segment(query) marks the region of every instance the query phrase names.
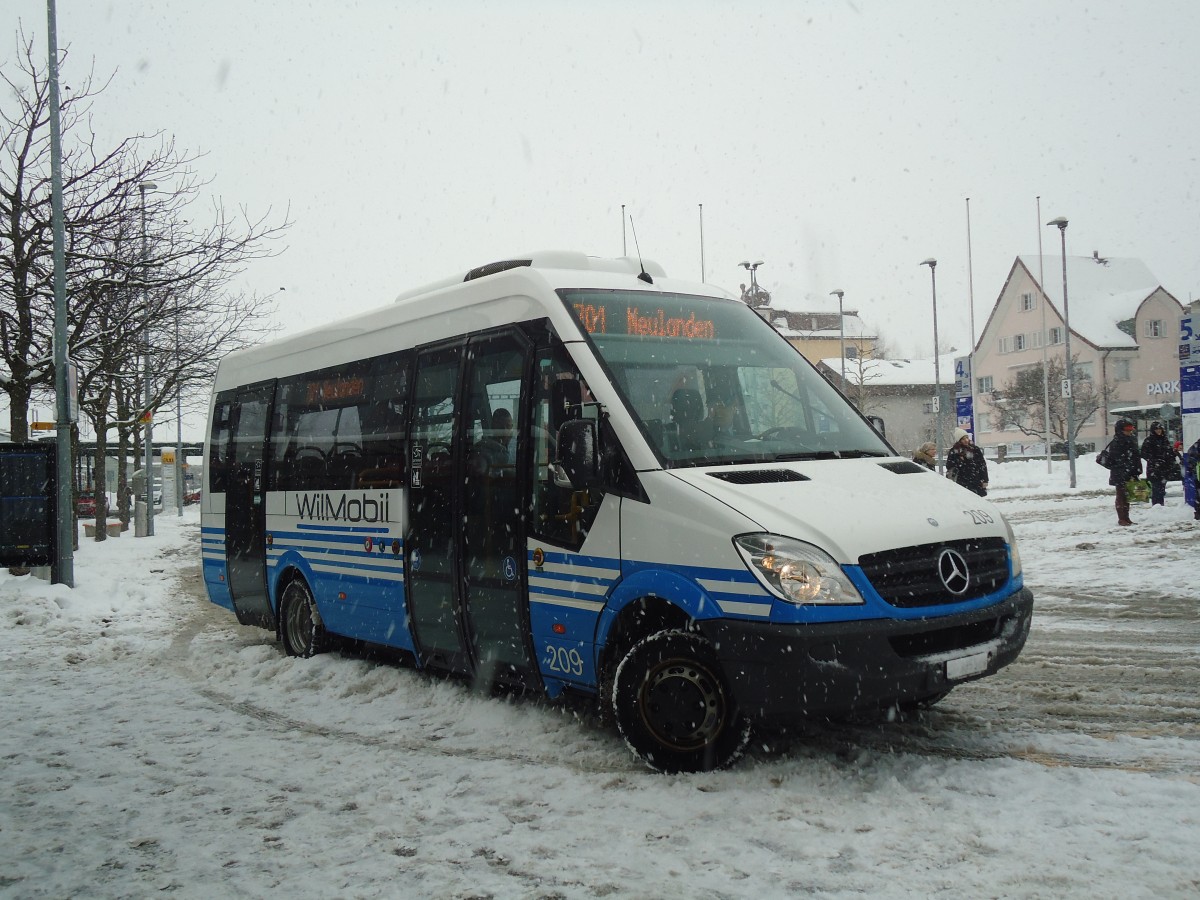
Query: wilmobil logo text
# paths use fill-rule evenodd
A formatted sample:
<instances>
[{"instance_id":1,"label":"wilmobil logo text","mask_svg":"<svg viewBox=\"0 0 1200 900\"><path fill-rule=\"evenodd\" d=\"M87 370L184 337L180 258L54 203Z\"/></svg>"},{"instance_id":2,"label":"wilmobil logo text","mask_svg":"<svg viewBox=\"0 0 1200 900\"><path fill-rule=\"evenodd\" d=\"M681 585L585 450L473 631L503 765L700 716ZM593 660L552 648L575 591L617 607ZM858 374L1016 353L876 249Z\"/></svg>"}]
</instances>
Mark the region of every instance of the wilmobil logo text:
<instances>
[{"instance_id":1,"label":"wilmobil logo text","mask_svg":"<svg viewBox=\"0 0 1200 900\"><path fill-rule=\"evenodd\" d=\"M390 510L391 499L388 492L368 493L351 493L314 491L289 494L288 513L309 521L341 523L391 523Z\"/></svg>"}]
</instances>

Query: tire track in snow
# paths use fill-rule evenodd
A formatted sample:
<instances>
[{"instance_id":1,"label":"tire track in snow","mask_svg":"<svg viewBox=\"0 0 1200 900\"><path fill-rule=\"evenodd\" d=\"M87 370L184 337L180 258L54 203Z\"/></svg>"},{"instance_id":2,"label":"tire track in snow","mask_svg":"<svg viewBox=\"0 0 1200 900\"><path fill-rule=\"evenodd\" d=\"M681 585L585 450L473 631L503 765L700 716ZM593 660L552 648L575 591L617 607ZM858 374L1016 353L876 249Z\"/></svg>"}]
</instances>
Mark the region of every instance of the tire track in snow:
<instances>
[{"instance_id":1,"label":"tire track in snow","mask_svg":"<svg viewBox=\"0 0 1200 900\"><path fill-rule=\"evenodd\" d=\"M1007 758L1054 768L1107 769L1162 774L1197 782L1195 755L1163 753L1161 747L1141 749L1137 741L1156 737L1200 742L1200 666L1181 662L1181 652L1200 646L1199 603L1167 590L1142 590L1135 599L1097 588L1084 591L1046 590L1039 595L1039 622L1020 660L995 677L960 686L936 709L897 717L806 723L795 735L760 739L748 759L763 766L826 754L849 760L866 753L905 754L974 762ZM646 771L620 747L622 765L606 762L604 752L565 755L558 746L545 754L448 744L438 731L411 735L366 734L285 714L216 688L193 662L200 639L231 630L231 613L208 602L197 565L178 576L182 614L166 660L209 702L280 732L299 733L362 746L487 762L498 761L541 767L554 766L585 774L625 775ZM1079 739L1105 741L1105 754L1050 747L1048 743ZM597 730L597 741L607 740L605 729L584 712L577 727ZM262 643L277 646L264 630ZM412 715L395 717L394 722L415 719ZM1130 627L1113 629L1114 621Z\"/></svg>"}]
</instances>

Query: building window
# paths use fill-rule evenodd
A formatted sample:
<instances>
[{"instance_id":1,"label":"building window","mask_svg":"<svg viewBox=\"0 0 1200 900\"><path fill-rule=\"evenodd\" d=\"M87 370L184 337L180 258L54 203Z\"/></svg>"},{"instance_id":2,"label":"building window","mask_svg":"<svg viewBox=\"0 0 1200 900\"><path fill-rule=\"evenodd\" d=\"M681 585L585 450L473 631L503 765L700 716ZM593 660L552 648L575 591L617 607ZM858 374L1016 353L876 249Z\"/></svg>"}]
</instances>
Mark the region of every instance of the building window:
<instances>
[{"instance_id":1,"label":"building window","mask_svg":"<svg viewBox=\"0 0 1200 900\"><path fill-rule=\"evenodd\" d=\"M1074 378L1081 379L1093 380L1093 363L1089 361L1075 363L1072 367Z\"/></svg>"},{"instance_id":2,"label":"building window","mask_svg":"<svg viewBox=\"0 0 1200 900\"><path fill-rule=\"evenodd\" d=\"M993 376L982 376L977 379L977 393L983 394L992 392L994 389L993 385L994 381Z\"/></svg>"},{"instance_id":3,"label":"building window","mask_svg":"<svg viewBox=\"0 0 1200 900\"><path fill-rule=\"evenodd\" d=\"M1064 343L1064 327L1053 327L1048 330L1048 345L1056 345Z\"/></svg>"},{"instance_id":4,"label":"building window","mask_svg":"<svg viewBox=\"0 0 1200 900\"><path fill-rule=\"evenodd\" d=\"M1011 339L1007 337L1001 337L998 342L998 352L1002 354L1011 352Z\"/></svg>"},{"instance_id":5,"label":"building window","mask_svg":"<svg viewBox=\"0 0 1200 900\"><path fill-rule=\"evenodd\" d=\"M1127 358L1123 359L1116 359L1112 361L1113 379L1117 382L1127 382L1131 380L1131 360Z\"/></svg>"},{"instance_id":6,"label":"building window","mask_svg":"<svg viewBox=\"0 0 1200 900\"><path fill-rule=\"evenodd\" d=\"M847 347L846 348L846 359L858 359L858 348L852 345Z\"/></svg>"},{"instance_id":7,"label":"building window","mask_svg":"<svg viewBox=\"0 0 1200 900\"><path fill-rule=\"evenodd\" d=\"M1022 351L1027 349L1027 336L1024 334L1018 334L1013 336L1013 351Z\"/></svg>"},{"instance_id":8,"label":"building window","mask_svg":"<svg viewBox=\"0 0 1200 900\"><path fill-rule=\"evenodd\" d=\"M1031 342L1030 346L1035 349L1043 347L1043 332L1039 331L1030 333Z\"/></svg>"},{"instance_id":9,"label":"building window","mask_svg":"<svg viewBox=\"0 0 1200 900\"><path fill-rule=\"evenodd\" d=\"M1031 292L1026 292L1021 295L1021 311L1029 311L1036 308L1036 300L1035 295Z\"/></svg>"},{"instance_id":10,"label":"building window","mask_svg":"<svg viewBox=\"0 0 1200 900\"><path fill-rule=\"evenodd\" d=\"M1153 338L1158 338L1164 336L1163 320L1159 319L1145 320L1144 333L1146 337Z\"/></svg>"}]
</instances>

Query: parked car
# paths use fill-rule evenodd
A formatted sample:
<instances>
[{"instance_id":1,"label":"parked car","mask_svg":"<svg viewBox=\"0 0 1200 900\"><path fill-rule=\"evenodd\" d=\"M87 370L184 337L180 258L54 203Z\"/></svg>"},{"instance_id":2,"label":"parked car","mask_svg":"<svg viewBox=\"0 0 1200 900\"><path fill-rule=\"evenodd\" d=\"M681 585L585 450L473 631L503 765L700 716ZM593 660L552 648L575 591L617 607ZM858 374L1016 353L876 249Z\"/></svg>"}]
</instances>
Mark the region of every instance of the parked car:
<instances>
[{"instance_id":1,"label":"parked car","mask_svg":"<svg viewBox=\"0 0 1200 900\"><path fill-rule=\"evenodd\" d=\"M81 492L77 495L76 504L76 511L78 516L82 518L94 517L96 514L96 502L94 493L90 492Z\"/></svg>"}]
</instances>

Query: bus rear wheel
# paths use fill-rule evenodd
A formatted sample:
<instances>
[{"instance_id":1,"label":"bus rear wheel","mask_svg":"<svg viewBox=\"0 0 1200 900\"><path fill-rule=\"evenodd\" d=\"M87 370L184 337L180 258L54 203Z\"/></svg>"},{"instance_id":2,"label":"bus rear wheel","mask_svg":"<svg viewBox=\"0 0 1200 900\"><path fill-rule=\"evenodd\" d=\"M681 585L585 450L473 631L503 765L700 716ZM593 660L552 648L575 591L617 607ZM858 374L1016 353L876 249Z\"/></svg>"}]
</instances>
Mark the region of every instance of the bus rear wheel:
<instances>
[{"instance_id":1,"label":"bus rear wheel","mask_svg":"<svg viewBox=\"0 0 1200 900\"><path fill-rule=\"evenodd\" d=\"M651 635L635 643L617 666L612 686L612 708L618 729L630 748L653 769L668 773L705 771L727 767L742 754L750 738L750 724L737 709L711 645L701 635L673 629Z\"/></svg>"},{"instance_id":2,"label":"bus rear wheel","mask_svg":"<svg viewBox=\"0 0 1200 900\"><path fill-rule=\"evenodd\" d=\"M303 579L297 578L288 584L283 593L280 604L281 634L285 652L291 656L307 658L323 651L326 645L326 633L310 589Z\"/></svg>"}]
</instances>

